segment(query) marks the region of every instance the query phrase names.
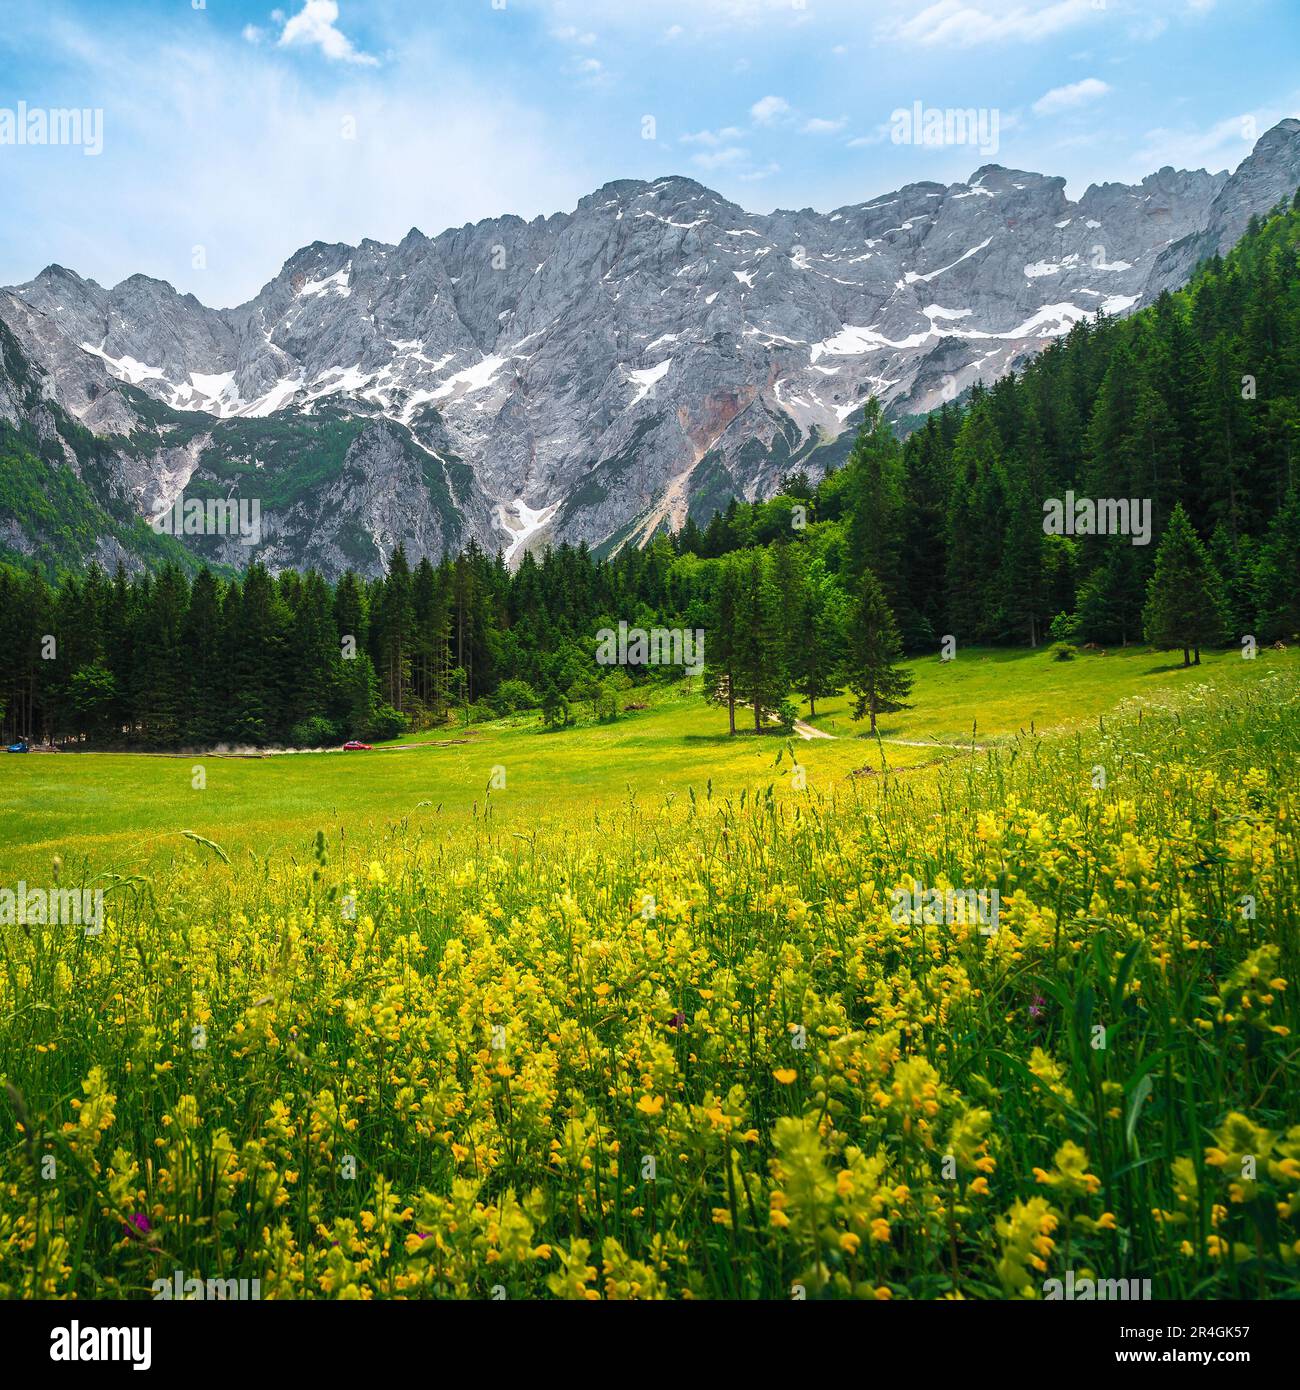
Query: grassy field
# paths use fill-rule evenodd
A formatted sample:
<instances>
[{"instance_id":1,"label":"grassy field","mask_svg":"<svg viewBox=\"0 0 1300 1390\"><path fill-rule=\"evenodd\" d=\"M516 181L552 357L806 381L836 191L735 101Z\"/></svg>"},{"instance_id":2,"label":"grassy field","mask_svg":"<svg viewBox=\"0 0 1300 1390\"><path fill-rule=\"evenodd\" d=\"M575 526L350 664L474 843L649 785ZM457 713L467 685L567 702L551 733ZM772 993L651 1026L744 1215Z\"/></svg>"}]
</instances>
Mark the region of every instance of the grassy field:
<instances>
[{"instance_id":1,"label":"grassy field","mask_svg":"<svg viewBox=\"0 0 1300 1390\"><path fill-rule=\"evenodd\" d=\"M978 745L1005 742L1019 733L1042 733L1072 728L1110 712L1129 698L1161 704L1191 685L1208 684L1223 690L1250 686L1271 670L1300 671L1296 653L1265 651L1252 661L1244 661L1238 652L1204 652L1201 667L1187 670L1168 653L1131 648L1111 650L1104 655L1084 652L1070 662L1053 661L1045 651L975 649L963 651L949 663L933 658L911 664L917 679L912 698L914 710L883 718L880 727L881 736L970 745L973 735ZM851 697L843 695L820 704L813 725L837 736L864 732L866 721L851 720Z\"/></svg>"},{"instance_id":2,"label":"grassy field","mask_svg":"<svg viewBox=\"0 0 1300 1390\"><path fill-rule=\"evenodd\" d=\"M220 843L228 854L308 851L316 831L325 830L335 848L359 852L416 829L434 837L455 836L491 817L493 829L531 834L540 828L582 824L635 798L645 806L711 787L719 797L790 782L791 746L810 789L828 791L864 767L916 768L970 747L973 731L978 748L1014 740L1018 734L1089 723L1131 698L1160 703L1193 686L1247 687L1275 670L1300 672L1299 654L1264 652L1251 663L1232 653L1207 653L1202 668L1186 671L1147 651L1086 655L1070 663L1053 662L1046 653L975 649L946 664L933 658L915 662L914 709L881 719L881 745L865 739L866 723L850 720L850 696L823 702L811 723L834 739L790 740L744 732L730 739L725 714L690 692L660 691L651 706L605 727L588 723L555 734L544 731L536 713L471 728L448 727L403 738L369 753L250 757L78 755L0 757L0 884L23 876L39 882L59 854L69 875L130 872L201 855L179 832L189 830ZM487 795L494 768L504 769L505 785ZM204 789L193 787L195 767L204 770Z\"/></svg>"},{"instance_id":3,"label":"grassy field","mask_svg":"<svg viewBox=\"0 0 1300 1390\"><path fill-rule=\"evenodd\" d=\"M156 1280L257 1278L263 1297L1046 1297L1061 1278L1151 1279L1154 1296L1268 1296L1300 1291L1300 1131L1295 973L1300 962L1300 699L1294 655L1216 656L1189 673L1142 652L1053 663L1043 654L964 653L954 665L918 662L915 707L882 725L882 744L856 737L842 700L817 717L832 739L726 738L724 713L674 694L613 726L544 734L526 720L435 735L429 747L255 759L35 756L0 759L0 884L49 882L56 853L63 881L108 887L102 933L52 925L0 926L0 1067L12 1106L0 1152L0 1295L149 1297ZM940 903L899 913L900 893L998 893L992 921Z\"/></svg>"}]
</instances>

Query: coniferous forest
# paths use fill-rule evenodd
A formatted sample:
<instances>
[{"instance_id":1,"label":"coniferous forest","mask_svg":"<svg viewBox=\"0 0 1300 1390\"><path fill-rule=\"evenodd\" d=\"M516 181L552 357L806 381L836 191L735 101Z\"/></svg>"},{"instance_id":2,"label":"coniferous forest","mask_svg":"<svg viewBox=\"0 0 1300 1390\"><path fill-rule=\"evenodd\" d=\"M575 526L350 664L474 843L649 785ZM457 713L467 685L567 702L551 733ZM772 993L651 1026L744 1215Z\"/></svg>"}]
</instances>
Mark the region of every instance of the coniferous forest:
<instances>
[{"instance_id":1,"label":"coniferous forest","mask_svg":"<svg viewBox=\"0 0 1300 1390\"><path fill-rule=\"evenodd\" d=\"M1020 372L940 408L902 438L869 399L848 462L816 481L793 473L769 501L733 502L706 521L605 558L568 545L524 557L515 572L479 549L413 566L399 547L379 581L347 574L334 586L315 573L182 571L58 573L0 565L0 688L5 734L162 749L220 743L313 746L353 737L389 737L461 714L470 719L531 707L561 726L586 705L596 717L617 717L619 686L682 674L675 667L605 668L596 662L597 632L623 622L645 629L676 627L705 633L705 689L761 726L765 717L849 686L864 711L893 688L891 665L900 653L937 651L942 642L1113 646L1141 642L1188 651L1251 637L1260 644L1291 640L1300 628L1300 192L1290 207L1252 225L1236 249L1203 265L1189 286L1128 318L1082 321ZM1043 503L1068 496L1150 501L1153 533L1145 546L1117 536L1046 534Z\"/></svg>"}]
</instances>

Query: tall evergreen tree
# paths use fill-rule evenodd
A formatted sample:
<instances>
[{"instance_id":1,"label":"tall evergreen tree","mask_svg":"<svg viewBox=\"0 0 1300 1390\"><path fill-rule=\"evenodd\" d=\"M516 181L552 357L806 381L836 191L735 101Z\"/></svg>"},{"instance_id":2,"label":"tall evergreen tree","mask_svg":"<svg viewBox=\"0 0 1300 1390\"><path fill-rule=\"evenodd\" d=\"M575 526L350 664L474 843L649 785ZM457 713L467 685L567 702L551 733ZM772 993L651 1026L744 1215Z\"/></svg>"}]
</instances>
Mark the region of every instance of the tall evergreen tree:
<instances>
[{"instance_id":1,"label":"tall evergreen tree","mask_svg":"<svg viewBox=\"0 0 1300 1390\"><path fill-rule=\"evenodd\" d=\"M1293 640L1300 634L1300 487L1293 487L1281 509L1273 519L1261 544L1254 569L1254 584L1257 606L1257 625L1260 641Z\"/></svg>"},{"instance_id":2,"label":"tall evergreen tree","mask_svg":"<svg viewBox=\"0 0 1300 1390\"><path fill-rule=\"evenodd\" d=\"M1184 666L1192 665L1191 650L1195 652L1195 665L1200 663L1200 647L1223 640L1227 625L1222 579L1214 568L1204 545L1196 534L1181 504L1177 505L1171 517L1157 555L1144 612L1144 627L1147 640L1158 648L1183 648Z\"/></svg>"},{"instance_id":3,"label":"tall evergreen tree","mask_svg":"<svg viewBox=\"0 0 1300 1390\"><path fill-rule=\"evenodd\" d=\"M845 651L846 603L842 592L818 564L806 578L800 597L800 604L791 629L797 639L792 645L792 672L794 687L808 702L810 715L816 716L816 701L833 695L839 688Z\"/></svg>"},{"instance_id":4,"label":"tall evergreen tree","mask_svg":"<svg viewBox=\"0 0 1300 1390\"><path fill-rule=\"evenodd\" d=\"M781 597L774 580L771 562L763 551L750 551L739 560L733 666L738 697L752 706L756 733L764 732L766 715L778 709L789 691L785 634L783 630Z\"/></svg>"},{"instance_id":5,"label":"tall evergreen tree","mask_svg":"<svg viewBox=\"0 0 1300 1390\"><path fill-rule=\"evenodd\" d=\"M899 581L898 559L903 528L904 478L902 451L878 399L870 397L864 410L864 417L845 468L849 511L845 539L849 574L855 578L868 568L873 570L888 593L896 599Z\"/></svg>"},{"instance_id":6,"label":"tall evergreen tree","mask_svg":"<svg viewBox=\"0 0 1300 1390\"><path fill-rule=\"evenodd\" d=\"M876 732L878 715L911 708L905 701L914 683L911 673L896 665L902 651L896 623L881 586L872 571L866 570L860 578L848 633L847 674L849 688L856 697L854 712L855 720L869 712L871 732Z\"/></svg>"},{"instance_id":7,"label":"tall evergreen tree","mask_svg":"<svg viewBox=\"0 0 1300 1390\"><path fill-rule=\"evenodd\" d=\"M730 557L720 561L716 567L710 611L710 621L705 631L705 656L704 687L706 699L726 703L728 711L729 734L736 735L737 659L739 645L738 628L740 608L740 580L738 562Z\"/></svg>"}]
</instances>

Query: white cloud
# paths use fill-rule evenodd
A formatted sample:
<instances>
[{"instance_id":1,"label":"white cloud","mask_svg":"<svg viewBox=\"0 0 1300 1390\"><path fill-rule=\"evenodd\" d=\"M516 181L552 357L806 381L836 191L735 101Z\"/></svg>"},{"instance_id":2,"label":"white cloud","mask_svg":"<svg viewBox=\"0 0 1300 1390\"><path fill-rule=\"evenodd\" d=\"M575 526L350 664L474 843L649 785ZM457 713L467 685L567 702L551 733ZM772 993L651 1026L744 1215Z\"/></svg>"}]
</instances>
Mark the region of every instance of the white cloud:
<instances>
[{"instance_id":1,"label":"white cloud","mask_svg":"<svg viewBox=\"0 0 1300 1390\"><path fill-rule=\"evenodd\" d=\"M758 125L772 125L788 115L791 109L788 101L779 96L768 95L755 102L750 109L750 115Z\"/></svg>"},{"instance_id":2,"label":"white cloud","mask_svg":"<svg viewBox=\"0 0 1300 1390\"><path fill-rule=\"evenodd\" d=\"M889 138L891 131L891 122L882 122L868 135L854 137L845 143L847 148L862 148L880 144Z\"/></svg>"},{"instance_id":3,"label":"white cloud","mask_svg":"<svg viewBox=\"0 0 1300 1390\"><path fill-rule=\"evenodd\" d=\"M741 137L742 131L736 127L728 126L717 131L703 130L692 133L685 133L680 138L682 144L698 144L710 147L714 147L724 143L735 141Z\"/></svg>"},{"instance_id":4,"label":"white cloud","mask_svg":"<svg viewBox=\"0 0 1300 1390\"><path fill-rule=\"evenodd\" d=\"M378 59L356 50L352 42L337 26L339 7L335 0L305 0L302 10L287 20L279 38L280 47L311 46L319 48L322 54L330 60L369 66L377 65Z\"/></svg>"},{"instance_id":5,"label":"white cloud","mask_svg":"<svg viewBox=\"0 0 1300 1390\"><path fill-rule=\"evenodd\" d=\"M1111 91L1109 84L1097 78L1086 78L1074 83L1061 86L1049 91L1033 103L1033 110L1040 115L1051 115L1076 108L1098 99Z\"/></svg>"},{"instance_id":6,"label":"white cloud","mask_svg":"<svg viewBox=\"0 0 1300 1390\"><path fill-rule=\"evenodd\" d=\"M774 161L763 167L740 174L739 178L743 181L748 182L760 181L779 173L781 166Z\"/></svg>"},{"instance_id":7,"label":"white cloud","mask_svg":"<svg viewBox=\"0 0 1300 1390\"><path fill-rule=\"evenodd\" d=\"M242 30L242 36L245 41L255 45L260 43L265 36L265 31L249 22Z\"/></svg>"},{"instance_id":8,"label":"white cloud","mask_svg":"<svg viewBox=\"0 0 1300 1390\"><path fill-rule=\"evenodd\" d=\"M949 44L961 46L1012 40L1031 41L1041 40L1106 13L1089 0L1030 0L1009 4L1004 0L937 0L919 13L894 23L890 31L895 38L927 46Z\"/></svg>"},{"instance_id":9,"label":"white cloud","mask_svg":"<svg viewBox=\"0 0 1300 1390\"><path fill-rule=\"evenodd\" d=\"M803 134L817 134L834 133L843 129L847 124L847 117L841 117L836 119L816 118L810 118L800 127Z\"/></svg>"},{"instance_id":10,"label":"white cloud","mask_svg":"<svg viewBox=\"0 0 1300 1390\"><path fill-rule=\"evenodd\" d=\"M579 30L576 26L568 25L554 31L554 37L563 42L573 43L583 46L591 46L597 42L597 35L593 32Z\"/></svg>"},{"instance_id":11,"label":"white cloud","mask_svg":"<svg viewBox=\"0 0 1300 1390\"><path fill-rule=\"evenodd\" d=\"M692 162L701 169L708 171L731 167L748 160L749 154L746 149L736 146L728 146L716 150L699 152L692 156Z\"/></svg>"},{"instance_id":12,"label":"white cloud","mask_svg":"<svg viewBox=\"0 0 1300 1390\"><path fill-rule=\"evenodd\" d=\"M1133 154L1131 164L1148 171L1168 164L1178 168L1233 168L1250 153L1257 139L1288 112L1280 108L1267 112L1246 113L1225 118L1203 129L1185 128L1179 130L1157 128L1147 132L1139 149Z\"/></svg>"},{"instance_id":13,"label":"white cloud","mask_svg":"<svg viewBox=\"0 0 1300 1390\"><path fill-rule=\"evenodd\" d=\"M1165 33L1168 28L1168 20L1162 15L1145 16L1130 23L1128 27L1128 33L1135 41L1149 42L1153 41Z\"/></svg>"},{"instance_id":14,"label":"white cloud","mask_svg":"<svg viewBox=\"0 0 1300 1390\"><path fill-rule=\"evenodd\" d=\"M42 35L55 61L73 73L87 104L112 111L103 157L67 163L66 175L50 161L14 161L6 194L38 230L15 248L7 215L0 220L0 283L23 281L54 260L109 286L138 271L159 277L214 307L247 302L295 250L312 242L399 241L413 225L428 234L510 212L526 218L571 209L609 174L581 144L556 160L561 138L552 115L527 101L502 77L499 83L458 73L452 55L431 39L415 39L386 65L382 88L365 68L347 65L312 83L269 42L253 48L234 30L198 41L190 24L177 24L147 48L126 15L106 24L96 15L94 26L72 22ZM412 170L454 170L454 178L414 178ZM204 247L207 269L193 267L192 247Z\"/></svg>"}]
</instances>

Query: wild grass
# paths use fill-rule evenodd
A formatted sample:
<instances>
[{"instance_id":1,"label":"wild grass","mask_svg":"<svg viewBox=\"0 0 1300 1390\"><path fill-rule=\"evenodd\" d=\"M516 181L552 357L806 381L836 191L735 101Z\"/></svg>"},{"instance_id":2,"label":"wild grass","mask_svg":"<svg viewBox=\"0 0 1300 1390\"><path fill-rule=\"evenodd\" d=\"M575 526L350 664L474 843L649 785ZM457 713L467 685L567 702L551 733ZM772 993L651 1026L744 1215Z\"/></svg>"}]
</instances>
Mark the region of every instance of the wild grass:
<instances>
[{"instance_id":1,"label":"wild grass","mask_svg":"<svg viewBox=\"0 0 1300 1390\"><path fill-rule=\"evenodd\" d=\"M103 932L31 924L0 929L0 1066L13 1107L0 1157L0 1292L10 1296L148 1296L156 1279L258 1278L263 1297L1042 1297L1051 1278L1151 1279L1155 1297L1270 1296L1300 1289L1300 1131L1296 1051L1300 846L1295 829L1300 717L1292 666L1196 673L1167 693L1050 737L1007 731L1004 743L927 770L816 777L818 753L863 764L863 740L799 744L805 787L780 739L721 745L730 779L589 781L557 751L604 731L488 733L516 751L502 791L452 784L480 804L453 817L396 815L355 834L322 817L315 845L212 848L191 840L166 855L121 854L125 825L84 849L84 871L109 888ZM915 887L998 890L996 931L972 921L899 920L893 892ZM358 794L414 795L405 778L431 752L314 760ZM279 790L264 823L311 815L309 790L275 780L307 758L228 765ZM552 781L507 813L529 745ZM93 760L51 759L24 776L77 779ZM631 721L622 757L655 757ZM134 775L157 783L168 762L138 759ZM219 843L218 825L160 812Z\"/></svg>"}]
</instances>

